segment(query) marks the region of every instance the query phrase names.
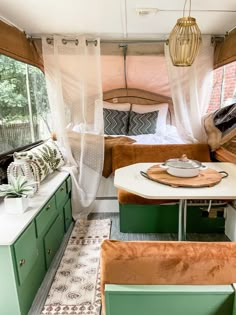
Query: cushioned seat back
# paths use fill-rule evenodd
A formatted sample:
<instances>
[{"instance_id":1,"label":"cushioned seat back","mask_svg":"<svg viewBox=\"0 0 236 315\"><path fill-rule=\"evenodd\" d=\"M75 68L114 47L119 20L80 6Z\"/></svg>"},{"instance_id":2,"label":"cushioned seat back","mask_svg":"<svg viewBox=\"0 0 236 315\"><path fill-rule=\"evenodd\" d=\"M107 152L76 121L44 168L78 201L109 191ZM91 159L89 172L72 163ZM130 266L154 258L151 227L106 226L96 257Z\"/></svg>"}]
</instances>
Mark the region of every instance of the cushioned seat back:
<instances>
[{"instance_id":1,"label":"cushioned seat back","mask_svg":"<svg viewBox=\"0 0 236 315\"><path fill-rule=\"evenodd\" d=\"M118 168L119 168L133 164L143 162L162 162L168 159L181 157L182 154L186 154L188 158L196 160L203 162L211 162L209 148L207 144L179 144L175 145L171 144L155 145L118 145L113 147L112 152L113 165L112 166L114 172Z\"/></svg>"},{"instance_id":2,"label":"cushioned seat back","mask_svg":"<svg viewBox=\"0 0 236 315\"><path fill-rule=\"evenodd\" d=\"M154 241L126 242L109 240L105 240L102 244L101 249L101 285L103 306L105 306L104 301L104 290L105 284L197 284L203 285L208 284L212 285L217 284L227 284L236 283L236 242L194 242Z\"/></svg>"}]
</instances>

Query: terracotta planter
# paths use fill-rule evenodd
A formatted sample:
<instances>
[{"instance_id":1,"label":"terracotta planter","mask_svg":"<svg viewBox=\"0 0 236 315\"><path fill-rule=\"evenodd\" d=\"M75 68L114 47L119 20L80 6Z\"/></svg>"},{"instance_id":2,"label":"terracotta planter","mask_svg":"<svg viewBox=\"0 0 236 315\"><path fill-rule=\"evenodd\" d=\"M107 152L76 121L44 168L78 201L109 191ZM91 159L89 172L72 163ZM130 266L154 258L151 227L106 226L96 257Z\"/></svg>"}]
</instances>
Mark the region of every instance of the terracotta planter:
<instances>
[{"instance_id":1,"label":"terracotta planter","mask_svg":"<svg viewBox=\"0 0 236 315\"><path fill-rule=\"evenodd\" d=\"M7 213L14 214L21 214L25 212L28 207L29 203L29 201L27 197L11 198L9 198L5 197L4 200L5 209Z\"/></svg>"}]
</instances>

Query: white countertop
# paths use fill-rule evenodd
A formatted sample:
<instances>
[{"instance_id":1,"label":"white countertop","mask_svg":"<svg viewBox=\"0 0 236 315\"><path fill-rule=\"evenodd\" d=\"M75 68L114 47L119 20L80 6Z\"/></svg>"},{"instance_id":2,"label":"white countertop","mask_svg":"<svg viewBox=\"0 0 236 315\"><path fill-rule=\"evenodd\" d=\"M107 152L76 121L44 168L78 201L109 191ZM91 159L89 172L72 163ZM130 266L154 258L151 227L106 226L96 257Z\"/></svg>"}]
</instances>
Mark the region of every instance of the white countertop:
<instances>
[{"instance_id":1,"label":"white countertop","mask_svg":"<svg viewBox=\"0 0 236 315\"><path fill-rule=\"evenodd\" d=\"M60 172L56 171L49 175L41 184L39 190L36 195L29 200L29 207L25 213L17 215L13 214L8 214L5 210L3 201L0 202L0 246L6 245L7 246L13 244L18 237L29 224L37 214L40 210L47 202L53 194L69 174L64 171Z\"/></svg>"},{"instance_id":2,"label":"white countertop","mask_svg":"<svg viewBox=\"0 0 236 315\"><path fill-rule=\"evenodd\" d=\"M226 178L223 178L220 183L212 187L196 188L173 187L152 181L143 177L140 173L140 171L146 172L148 168L159 163L139 163L130 165L116 170L115 173L114 183L115 187L119 188L148 199L224 199L236 199L236 165L232 163L216 162L212 162L203 164L218 171L225 171L230 175Z\"/></svg>"}]
</instances>

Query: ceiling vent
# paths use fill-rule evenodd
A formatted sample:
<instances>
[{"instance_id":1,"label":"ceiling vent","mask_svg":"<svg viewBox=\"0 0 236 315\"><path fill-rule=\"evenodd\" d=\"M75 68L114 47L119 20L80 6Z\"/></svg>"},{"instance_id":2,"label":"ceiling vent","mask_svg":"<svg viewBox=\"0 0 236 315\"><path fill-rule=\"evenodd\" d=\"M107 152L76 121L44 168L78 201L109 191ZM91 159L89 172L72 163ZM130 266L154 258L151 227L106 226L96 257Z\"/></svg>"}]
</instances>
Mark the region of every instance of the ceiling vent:
<instances>
[{"instance_id":1,"label":"ceiling vent","mask_svg":"<svg viewBox=\"0 0 236 315\"><path fill-rule=\"evenodd\" d=\"M138 16L147 16L154 15L159 12L159 9L155 8L136 8L136 12Z\"/></svg>"}]
</instances>

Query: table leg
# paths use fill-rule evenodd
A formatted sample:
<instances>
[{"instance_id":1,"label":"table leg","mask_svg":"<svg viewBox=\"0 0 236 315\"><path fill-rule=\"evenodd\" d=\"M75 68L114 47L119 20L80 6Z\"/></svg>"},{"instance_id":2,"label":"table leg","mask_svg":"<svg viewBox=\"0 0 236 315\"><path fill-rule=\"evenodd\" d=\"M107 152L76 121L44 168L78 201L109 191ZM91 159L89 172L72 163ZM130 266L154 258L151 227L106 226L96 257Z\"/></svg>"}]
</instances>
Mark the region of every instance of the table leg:
<instances>
[{"instance_id":1,"label":"table leg","mask_svg":"<svg viewBox=\"0 0 236 315\"><path fill-rule=\"evenodd\" d=\"M186 238L186 227L187 221L186 223L187 217L187 200L183 200L183 229L182 238L185 242Z\"/></svg>"},{"instance_id":2,"label":"table leg","mask_svg":"<svg viewBox=\"0 0 236 315\"><path fill-rule=\"evenodd\" d=\"M179 203L179 214L178 229L178 240L180 241L182 240L183 232L182 224L183 218L183 204L184 200L180 200Z\"/></svg>"},{"instance_id":3,"label":"table leg","mask_svg":"<svg viewBox=\"0 0 236 315\"><path fill-rule=\"evenodd\" d=\"M179 203L179 214L178 231L178 239L179 241L186 240L186 227L187 209L187 200L180 200Z\"/></svg>"}]
</instances>

